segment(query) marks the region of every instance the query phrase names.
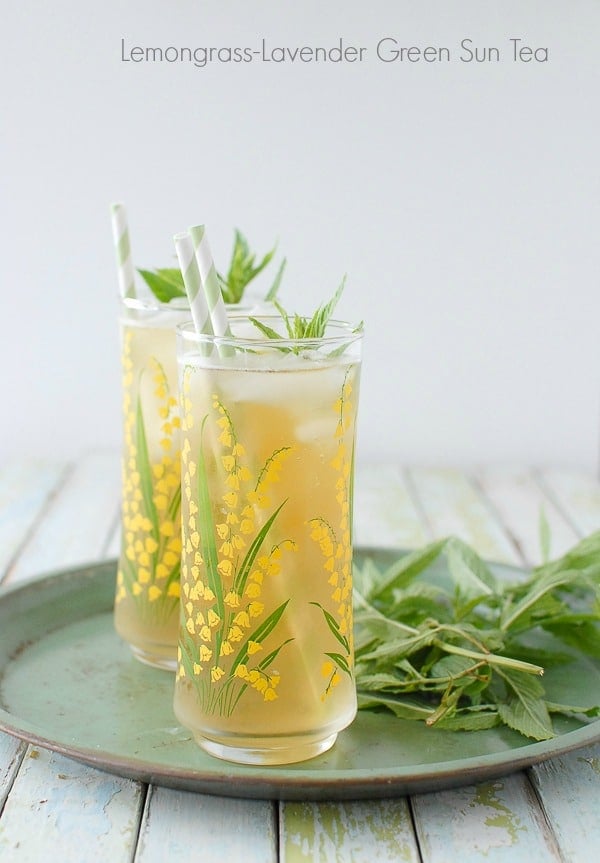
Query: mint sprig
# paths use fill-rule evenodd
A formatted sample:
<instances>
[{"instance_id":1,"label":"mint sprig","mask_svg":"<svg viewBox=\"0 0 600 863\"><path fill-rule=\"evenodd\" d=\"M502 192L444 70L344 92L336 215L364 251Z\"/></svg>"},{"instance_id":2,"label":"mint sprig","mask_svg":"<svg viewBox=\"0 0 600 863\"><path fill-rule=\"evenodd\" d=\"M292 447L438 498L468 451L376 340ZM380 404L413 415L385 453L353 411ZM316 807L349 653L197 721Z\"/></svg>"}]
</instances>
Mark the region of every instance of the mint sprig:
<instances>
[{"instance_id":1,"label":"mint sprig","mask_svg":"<svg viewBox=\"0 0 600 863\"><path fill-rule=\"evenodd\" d=\"M588 703L577 705L557 703L542 681L543 669L574 661L581 653L600 660L600 530L585 539L560 558L540 565L518 582L498 577L473 549L455 537L437 541L401 558L382 570L368 557L362 567L355 567L355 651L358 698L361 709L386 709L403 718L424 721L426 725L455 730L477 730L503 724L531 739L542 740L555 736L552 715L600 717L600 704Z\"/></svg>"},{"instance_id":2,"label":"mint sprig","mask_svg":"<svg viewBox=\"0 0 600 863\"><path fill-rule=\"evenodd\" d=\"M228 272L226 277L221 279L221 287L225 303L238 304L241 300L247 287L265 268L273 258L276 247L267 252L256 265L256 254L251 251L244 235L236 228L232 254Z\"/></svg>"},{"instance_id":3,"label":"mint sprig","mask_svg":"<svg viewBox=\"0 0 600 863\"><path fill-rule=\"evenodd\" d=\"M224 301L229 304L240 304L248 286L271 262L276 252L276 246L268 252L256 263L256 254L252 252L244 235L236 228L232 253L227 275L218 274ZM160 268L154 270L138 269L138 272L155 297L162 303L168 303L173 299L187 296L180 268ZM271 300L277 295L286 265L286 259L284 258L270 287L265 296L265 300Z\"/></svg>"},{"instance_id":4,"label":"mint sprig","mask_svg":"<svg viewBox=\"0 0 600 863\"><path fill-rule=\"evenodd\" d=\"M251 316L249 320L269 339L283 341L296 341L320 339L324 336L333 312L345 288L346 276L344 276L333 297L326 303L318 307L311 317L302 316L296 313L289 314L278 301L274 301L274 305L281 316L286 333L279 332L259 319ZM300 346L291 346L285 344L277 348L283 352L299 352ZM363 326L362 322L352 332L360 332Z\"/></svg>"}]
</instances>

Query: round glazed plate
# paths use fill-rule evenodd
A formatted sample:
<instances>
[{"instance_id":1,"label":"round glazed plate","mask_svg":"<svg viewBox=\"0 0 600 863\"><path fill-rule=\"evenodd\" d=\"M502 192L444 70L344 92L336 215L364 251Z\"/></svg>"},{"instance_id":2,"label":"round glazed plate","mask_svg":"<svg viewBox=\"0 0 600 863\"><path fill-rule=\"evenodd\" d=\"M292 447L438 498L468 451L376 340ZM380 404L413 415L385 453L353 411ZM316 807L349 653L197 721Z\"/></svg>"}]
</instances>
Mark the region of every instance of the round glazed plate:
<instances>
[{"instance_id":1,"label":"round glazed plate","mask_svg":"<svg viewBox=\"0 0 600 863\"><path fill-rule=\"evenodd\" d=\"M118 775L161 785L226 796L292 799L348 799L385 797L448 788L505 774L600 739L600 719L584 725L575 719L556 719L556 738L534 743L504 727L475 732L453 732L426 728L422 723L401 720L390 714L360 711L354 723L340 735L332 750L310 761L282 767L248 767L217 760L201 750L177 721L171 709L173 675L138 663L114 632L112 616L116 562L108 562L67 570L0 592L0 730ZM600 663L584 659L545 676L545 686L552 699L564 703L600 703ZM391 562L399 553L374 549L357 549L357 560L369 555L381 563Z\"/></svg>"}]
</instances>

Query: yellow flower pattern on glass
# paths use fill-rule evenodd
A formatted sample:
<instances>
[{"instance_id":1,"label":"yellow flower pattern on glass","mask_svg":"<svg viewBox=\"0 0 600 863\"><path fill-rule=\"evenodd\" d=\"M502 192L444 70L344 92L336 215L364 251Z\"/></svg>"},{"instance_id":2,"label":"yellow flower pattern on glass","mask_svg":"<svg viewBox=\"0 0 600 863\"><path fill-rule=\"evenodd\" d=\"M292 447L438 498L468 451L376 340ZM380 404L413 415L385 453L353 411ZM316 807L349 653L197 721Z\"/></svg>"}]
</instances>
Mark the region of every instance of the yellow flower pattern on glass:
<instances>
[{"instance_id":1,"label":"yellow flower pattern on glass","mask_svg":"<svg viewBox=\"0 0 600 863\"><path fill-rule=\"evenodd\" d=\"M142 619L155 620L166 619L178 605L180 590L179 577L181 548L180 523L180 481L179 436L180 423L177 399L171 394L165 372L156 358L151 357L147 368L135 379L132 352L133 333L128 329L123 335L123 404L124 432L122 468L122 550L117 574L116 603L122 602L127 596L134 597ZM151 457L148 446L147 429L148 423L159 430L158 443L159 454ZM151 393L142 404L141 390L145 375L152 375Z\"/></svg>"},{"instance_id":2,"label":"yellow flower pattern on glass","mask_svg":"<svg viewBox=\"0 0 600 863\"><path fill-rule=\"evenodd\" d=\"M339 398L333 406L331 433L336 456L324 468L335 485L339 515L334 526L318 515L289 529L296 533L282 540L278 517L288 502L281 491L288 461L297 450L293 445L276 448L260 465L248 455L251 448L241 440L231 414L217 392L212 395L211 409L203 418L193 417L190 378L193 366L183 370L180 397L182 412L182 493L185 501L183 531L184 544L181 571L182 603L177 680L193 687L202 712L230 717L243 696L275 702L282 677L277 657L294 639L280 634L291 597L272 589L273 579L283 579L292 562L291 556L305 543L318 542L322 554L324 578L330 589L327 609L319 605L319 618L326 621L333 648L323 656L322 668L315 668L315 677L324 676L323 700L339 682L341 672L352 676L351 511L352 447L347 445L352 388L346 374Z\"/></svg>"},{"instance_id":3,"label":"yellow flower pattern on glass","mask_svg":"<svg viewBox=\"0 0 600 863\"><path fill-rule=\"evenodd\" d=\"M349 451L345 439L346 434L352 423L352 385L346 374L340 395L332 407L338 418L334 434L337 440L337 449L331 465L337 475L335 480L336 500L339 507L339 519L335 527L320 517L309 520L311 539L318 544L324 560L323 567L331 589L332 611L322 609L328 626L336 642L336 650L326 654L320 671L326 682L323 698L327 696L340 681L340 673L351 673L353 662L352 570L352 521L351 504L353 493L351 482L353 474L353 451ZM338 652L341 646L343 653Z\"/></svg>"},{"instance_id":4,"label":"yellow flower pattern on glass","mask_svg":"<svg viewBox=\"0 0 600 863\"><path fill-rule=\"evenodd\" d=\"M187 502L187 522L184 527L185 552L182 563L183 610L177 678L194 680L204 710L230 716L243 692L253 690L265 703L276 699L280 675L275 666L276 657L288 640L265 647L264 643L274 631L287 606L286 601L276 609L267 609L260 599L264 580L279 576L285 555L296 551L296 543L290 539L268 547L269 530L283 504L279 501L274 512L270 512L272 487L277 484L282 466L291 452L290 446L274 452L255 476L248 466L245 447L238 438L229 412L216 393L212 399L213 415L204 419L217 439L218 463L213 466L222 476L224 490L218 509L220 520L214 520L210 501L196 490L204 488L206 466L202 451L193 459L189 431L194 428L189 388L189 376L184 372L181 391L183 440L182 447L182 489Z\"/></svg>"}]
</instances>

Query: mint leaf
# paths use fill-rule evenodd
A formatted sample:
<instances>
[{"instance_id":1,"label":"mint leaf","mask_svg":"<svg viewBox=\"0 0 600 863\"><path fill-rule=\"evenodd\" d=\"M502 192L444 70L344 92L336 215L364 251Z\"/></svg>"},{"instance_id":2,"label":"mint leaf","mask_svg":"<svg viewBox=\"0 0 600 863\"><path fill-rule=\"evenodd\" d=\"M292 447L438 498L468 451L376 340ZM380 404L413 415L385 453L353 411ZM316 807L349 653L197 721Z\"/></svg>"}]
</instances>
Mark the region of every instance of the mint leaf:
<instances>
[{"instance_id":1,"label":"mint leaf","mask_svg":"<svg viewBox=\"0 0 600 863\"><path fill-rule=\"evenodd\" d=\"M269 326L252 316L249 316L249 321L255 325L267 338L274 340L282 339L282 336Z\"/></svg>"},{"instance_id":2,"label":"mint leaf","mask_svg":"<svg viewBox=\"0 0 600 863\"><path fill-rule=\"evenodd\" d=\"M527 592L515 602L509 602L504 608L500 623L501 628L505 630L511 628L516 629L520 618L531 614L532 609L545 599L548 594L562 586L571 584L581 577L581 573L573 568L565 571L556 570L542 571L527 584Z\"/></svg>"},{"instance_id":3,"label":"mint leaf","mask_svg":"<svg viewBox=\"0 0 600 863\"><path fill-rule=\"evenodd\" d=\"M443 717L436 723L436 727L454 731L477 731L486 730L502 724L498 711L490 708L486 706L486 709L476 712L458 710L452 715Z\"/></svg>"},{"instance_id":4,"label":"mint leaf","mask_svg":"<svg viewBox=\"0 0 600 863\"><path fill-rule=\"evenodd\" d=\"M588 570L596 580L600 579L600 530L586 537L561 557L538 567L533 570L534 575L550 572L564 571L568 569L581 570Z\"/></svg>"},{"instance_id":5,"label":"mint leaf","mask_svg":"<svg viewBox=\"0 0 600 863\"><path fill-rule=\"evenodd\" d=\"M236 229L231 260L227 275L223 280L226 287L227 297L224 292L226 302L239 303L243 296L245 290L252 280L262 272L272 259L276 251L276 247L265 254L258 264L255 264L256 256L250 249L247 240L241 232Z\"/></svg>"},{"instance_id":6,"label":"mint leaf","mask_svg":"<svg viewBox=\"0 0 600 863\"><path fill-rule=\"evenodd\" d=\"M517 671L503 669L497 673L504 679L508 689L508 698L504 701L498 701L497 706L499 716L505 724L526 736L538 740L546 740L555 736L550 716L543 697L544 693L543 687L537 678Z\"/></svg>"},{"instance_id":7,"label":"mint leaf","mask_svg":"<svg viewBox=\"0 0 600 863\"><path fill-rule=\"evenodd\" d=\"M380 707L384 707L390 710L399 718L414 720L425 720L430 717L433 712L431 708L421 705L417 702L412 700L400 697L389 696L378 694L365 694L358 692L358 705L359 709L371 709Z\"/></svg>"},{"instance_id":8,"label":"mint leaf","mask_svg":"<svg viewBox=\"0 0 600 863\"><path fill-rule=\"evenodd\" d=\"M285 269L288 260L284 258L281 263L277 273L274 281L271 287L265 296L265 301L270 301L274 300L279 290Z\"/></svg>"},{"instance_id":9,"label":"mint leaf","mask_svg":"<svg viewBox=\"0 0 600 863\"><path fill-rule=\"evenodd\" d=\"M545 564L550 559L551 536L551 530L546 515L544 507L542 506L539 513L539 531L540 551L542 560Z\"/></svg>"},{"instance_id":10,"label":"mint leaf","mask_svg":"<svg viewBox=\"0 0 600 863\"><path fill-rule=\"evenodd\" d=\"M547 701L546 704L548 711L553 714L556 713L571 717L572 716L585 716L591 718L596 718L600 716L600 705L595 705L588 707L565 705Z\"/></svg>"},{"instance_id":11,"label":"mint leaf","mask_svg":"<svg viewBox=\"0 0 600 863\"><path fill-rule=\"evenodd\" d=\"M457 679L467 674L473 667L473 661L466 657L453 655L445 656L434 664L431 669L431 676L441 678L441 677Z\"/></svg>"},{"instance_id":12,"label":"mint leaf","mask_svg":"<svg viewBox=\"0 0 600 863\"><path fill-rule=\"evenodd\" d=\"M450 574L461 596L467 599L493 595L497 590L496 580L487 566L474 550L454 536L448 541L445 551Z\"/></svg>"},{"instance_id":13,"label":"mint leaf","mask_svg":"<svg viewBox=\"0 0 600 863\"><path fill-rule=\"evenodd\" d=\"M567 644L586 654L600 660L600 631L598 625L598 619L596 615L573 614L564 614L559 617L542 622L543 628L559 638Z\"/></svg>"},{"instance_id":14,"label":"mint leaf","mask_svg":"<svg viewBox=\"0 0 600 863\"><path fill-rule=\"evenodd\" d=\"M179 269L166 268L153 271L138 268L138 272L142 277L154 295L160 302L167 303L174 298L186 296L182 275Z\"/></svg>"},{"instance_id":15,"label":"mint leaf","mask_svg":"<svg viewBox=\"0 0 600 863\"><path fill-rule=\"evenodd\" d=\"M389 566L380 579L371 589L366 598L372 600L389 601L395 588L404 587L415 579L435 561L447 544L448 540L441 540L430 544L421 549L410 553L402 557L395 563Z\"/></svg>"}]
</instances>

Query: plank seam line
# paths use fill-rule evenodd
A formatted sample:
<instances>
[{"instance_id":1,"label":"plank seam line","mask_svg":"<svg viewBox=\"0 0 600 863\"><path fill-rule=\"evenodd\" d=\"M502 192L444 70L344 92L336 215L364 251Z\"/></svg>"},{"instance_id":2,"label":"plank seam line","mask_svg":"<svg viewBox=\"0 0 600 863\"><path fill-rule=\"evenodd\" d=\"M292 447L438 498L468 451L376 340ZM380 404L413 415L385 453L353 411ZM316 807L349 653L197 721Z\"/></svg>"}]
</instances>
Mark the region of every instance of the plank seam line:
<instances>
[{"instance_id":1,"label":"plank seam line","mask_svg":"<svg viewBox=\"0 0 600 863\"><path fill-rule=\"evenodd\" d=\"M30 526L25 533L22 540L17 547L4 572L0 581L0 585L8 582L12 573L17 565L20 558L23 554L30 542L35 536L57 497L65 487L70 477L74 474L75 468L75 462L69 462L65 466L56 483L46 497L43 504Z\"/></svg>"},{"instance_id":2,"label":"plank seam line","mask_svg":"<svg viewBox=\"0 0 600 863\"><path fill-rule=\"evenodd\" d=\"M579 537L583 537L583 532L573 520L569 513L565 510L557 497L556 493L547 482L540 468L532 468L532 477L544 496L547 498L563 519Z\"/></svg>"},{"instance_id":3,"label":"plank seam line","mask_svg":"<svg viewBox=\"0 0 600 863\"><path fill-rule=\"evenodd\" d=\"M414 809L412 797L408 796L406 799L408 812L415 840L415 846L418 856L418 863L423 863L424 857L421 848L421 839L417 816Z\"/></svg>"},{"instance_id":4,"label":"plank seam line","mask_svg":"<svg viewBox=\"0 0 600 863\"><path fill-rule=\"evenodd\" d=\"M114 534L118 533L121 515L121 506L120 503L117 507L116 512L111 522L104 540L101 546L100 557L106 559L108 555L108 549L111 543Z\"/></svg>"},{"instance_id":5,"label":"plank seam line","mask_svg":"<svg viewBox=\"0 0 600 863\"><path fill-rule=\"evenodd\" d=\"M514 549L520 561L524 566L529 568L531 565L526 556L518 539L504 522L499 511L487 495L479 479L473 474L465 474L467 481L471 486L483 505L485 507L492 518L499 526Z\"/></svg>"},{"instance_id":6,"label":"plank seam line","mask_svg":"<svg viewBox=\"0 0 600 863\"><path fill-rule=\"evenodd\" d=\"M23 763L28 746L25 742L21 741L19 747L7 774L7 780L6 793L0 807L0 818L2 817L4 810L22 764Z\"/></svg>"},{"instance_id":7,"label":"plank seam line","mask_svg":"<svg viewBox=\"0 0 600 863\"><path fill-rule=\"evenodd\" d=\"M569 859L564 856L557 837L552 825L552 822L547 813L544 803L543 798L540 793L534 767L529 767L524 772L533 797L537 802L540 814L547 829L547 835L551 842L554 851L558 860L562 863L569 863Z\"/></svg>"},{"instance_id":8,"label":"plank seam line","mask_svg":"<svg viewBox=\"0 0 600 863\"><path fill-rule=\"evenodd\" d=\"M142 839L143 828L149 821L148 814L153 790L153 786L141 782L139 783L141 791L140 800L137 809L137 829L132 838L132 852L130 858L130 863L142 863L141 839Z\"/></svg>"},{"instance_id":9,"label":"plank seam line","mask_svg":"<svg viewBox=\"0 0 600 863\"><path fill-rule=\"evenodd\" d=\"M401 477L404 479L409 496L418 516L422 523L429 540L433 540L435 534L431 523L424 508L413 477L409 468L405 467L400 472Z\"/></svg>"},{"instance_id":10,"label":"plank seam line","mask_svg":"<svg viewBox=\"0 0 600 863\"><path fill-rule=\"evenodd\" d=\"M274 863L278 863L281 859L282 847L281 835L284 815L283 813L285 804L285 801L281 800L272 800L272 817L274 841L274 855L273 859Z\"/></svg>"}]
</instances>

